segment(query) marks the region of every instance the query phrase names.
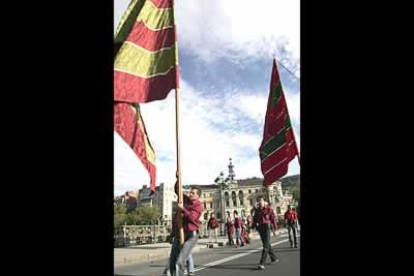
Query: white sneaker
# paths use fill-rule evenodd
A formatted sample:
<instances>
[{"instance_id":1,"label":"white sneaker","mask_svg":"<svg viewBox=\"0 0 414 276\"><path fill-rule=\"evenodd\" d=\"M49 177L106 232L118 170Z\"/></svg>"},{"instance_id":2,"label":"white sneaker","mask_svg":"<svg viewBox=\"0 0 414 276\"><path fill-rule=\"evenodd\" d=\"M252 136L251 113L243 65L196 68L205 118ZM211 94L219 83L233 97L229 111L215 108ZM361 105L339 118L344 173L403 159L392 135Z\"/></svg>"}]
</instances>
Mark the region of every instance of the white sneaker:
<instances>
[{"instance_id":1,"label":"white sneaker","mask_svg":"<svg viewBox=\"0 0 414 276\"><path fill-rule=\"evenodd\" d=\"M259 269L264 270L265 269L264 265L259 265L258 267Z\"/></svg>"}]
</instances>

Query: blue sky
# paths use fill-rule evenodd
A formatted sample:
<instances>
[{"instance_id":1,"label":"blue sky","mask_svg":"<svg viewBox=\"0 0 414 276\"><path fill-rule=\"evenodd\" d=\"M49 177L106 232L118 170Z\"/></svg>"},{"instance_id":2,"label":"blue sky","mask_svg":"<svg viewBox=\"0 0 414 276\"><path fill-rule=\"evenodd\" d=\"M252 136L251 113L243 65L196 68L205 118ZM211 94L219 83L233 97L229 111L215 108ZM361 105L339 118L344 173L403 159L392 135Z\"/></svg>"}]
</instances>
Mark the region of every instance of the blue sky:
<instances>
[{"instance_id":1,"label":"blue sky","mask_svg":"<svg viewBox=\"0 0 414 276\"><path fill-rule=\"evenodd\" d=\"M176 0L181 90L180 102L181 130L181 171L184 184L212 184L217 175L222 171L226 172L229 158L233 159L237 179L252 177L262 177L258 149L261 143L268 96L273 55L296 75L296 78L279 65L280 74L297 140L300 144L300 129L299 37L299 0ZM153 102L141 105L142 113L150 140L157 156L157 185L162 182L172 185L175 181L176 160L175 137L175 94L172 90L166 100ZM136 190L149 183L149 176L138 159L115 132L115 195L123 193L127 190ZM115 28L130 0L115 0ZM300 169L296 159L290 165L288 175L297 174Z\"/></svg>"}]
</instances>

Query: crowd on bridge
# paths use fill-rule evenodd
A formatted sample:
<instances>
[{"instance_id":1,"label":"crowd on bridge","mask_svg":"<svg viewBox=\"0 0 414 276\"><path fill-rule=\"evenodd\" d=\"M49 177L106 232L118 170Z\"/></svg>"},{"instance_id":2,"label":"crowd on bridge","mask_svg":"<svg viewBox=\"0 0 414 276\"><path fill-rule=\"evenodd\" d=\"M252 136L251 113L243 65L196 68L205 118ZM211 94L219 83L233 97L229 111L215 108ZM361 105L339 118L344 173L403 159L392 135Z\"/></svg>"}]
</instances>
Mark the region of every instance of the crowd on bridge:
<instances>
[{"instance_id":1,"label":"crowd on bridge","mask_svg":"<svg viewBox=\"0 0 414 276\"><path fill-rule=\"evenodd\" d=\"M190 191L183 193L183 204L176 204L171 234L171 249L170 256L164 271L164 276L183 276L187 269L187 276L194 276L194 260L192 251L198 242L199 238L200 218L203 211L203 204L199 201L200 190L194 186ZM250 215L239 215L237 211L226 218L225 227L228 239L227 246L236 247L242 247L251 242L252 235L252 231L257 231L260 235L263 246L261 257L259 262L258 269L265 269L265 264L268 255L272 264L278 262L279 260L273 251L270 242L271 234L276 235L276 232L279 227L280 221L275 211L265 200L263 196L259 196L257 202ZM290 247L298 247L297 237L298 221L298 215L295 209L288 205L288 209L284 215L284 223L288 229ZM219 222L212 213L207 225L209 242L210 244L213 236L217 244L217 229L219 226ZM184 243L180 245L179 233L180 229L178 215L182 214L182 228L184 232Z\"/></svg>"}]
</instances>

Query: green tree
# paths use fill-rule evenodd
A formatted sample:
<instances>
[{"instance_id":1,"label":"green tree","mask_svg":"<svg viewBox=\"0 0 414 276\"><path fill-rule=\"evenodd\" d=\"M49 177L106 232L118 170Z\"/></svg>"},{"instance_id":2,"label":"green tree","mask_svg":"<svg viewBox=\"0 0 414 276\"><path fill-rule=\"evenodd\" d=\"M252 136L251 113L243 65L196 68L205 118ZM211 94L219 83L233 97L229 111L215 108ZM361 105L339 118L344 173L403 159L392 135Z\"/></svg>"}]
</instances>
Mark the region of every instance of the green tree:
<instances>
[{"instance_id":1,"label":"green tree","mask_svg":"<svg viewBox=\"0 0 414 276\"><path fill-rule=\"evenodd\" d=\"M300 186L295 186L297 187L293 187L291 190L291 192L293 199L296 201L294 202L299 202L300 196Z\"/></svg>"},{"instance_id":2,"label":"green tree","mask_svg":"<svg viewBox=\"0 0 414 276\"><path fill-rule=\"evenodd\" d=\"M127 213L126 219L126 223L129 225L137 225L141 224L141 221L140 216L138 210L138 208Z\"/></svg>"},{"instance_id":3,"label":"green tree","mask_svg":"<svg viewBox=\"0 0 414 276\"><path fill-rule=\"evenodd\" d=\"M126 209L125 205L121 204L117 205L114 205L114 227L118 227L125 224L127 218Z\"/></svg>"},{"instance_id":4,"label":"green tree","mask_svg":"<svg viewBox=\"0 0 414 276\"><path fill-rule=\"evenodd\" d=\"M299 202L300 198L300 184L298 183L296 183L292 186L287 188L286 191L287 192L292 196L292 198L296 204L295 205ZM296 206L292 206L292 207L296 207Z\"/></svg>"},{"instance_id":5,"label":"green tree","mask_svg":"<svg viewBox=\"0 0 414 276\"><path fill-rule=\"evenodd\" d=\"M152 224L156 223L159 218L161 214L160 210L155 206L149 207L151 206L145 206L132 210L128 212L127 211L124 205L115 206L115 214L114 225L115 227L124 225L125 223L128 225L141 225Z\"/></svg>"},{"instance_id":6,"label":"green tree","mask_svg":"<svg viewBox=\"0 0 414 276\"><path fill-rule=\"evenodd\" d=\"M145 206L138 208L136 211L138 218L140 224L152 224L156 222L161 215L161 213L158 207L154 206Z\"/></svg>"}]
</instances>

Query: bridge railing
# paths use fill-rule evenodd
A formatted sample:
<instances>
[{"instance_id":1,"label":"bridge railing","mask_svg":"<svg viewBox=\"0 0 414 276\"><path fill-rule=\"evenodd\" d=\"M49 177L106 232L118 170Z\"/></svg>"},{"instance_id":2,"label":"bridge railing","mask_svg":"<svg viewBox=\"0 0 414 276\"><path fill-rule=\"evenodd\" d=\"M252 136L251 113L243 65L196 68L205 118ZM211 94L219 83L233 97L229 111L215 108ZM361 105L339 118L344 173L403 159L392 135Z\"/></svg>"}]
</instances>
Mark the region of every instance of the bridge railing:
<instances>
[{"instance_id":1,"label":"bridge railing","mask_svg":"<svg viewBox=\"0 0 414 276\"><path fill-rule=\"evenodd\" d=\"M171 234L172 221L166 221L153 225L125 225L114 228L114 247L122 247L134 245L149 244L157 243L168 242ZM199 229L201 238L208 238L207 221L202 221ZM220 225L217 234L221 236L225 235L224 230L224 223L220 223Z\"/></svg>"}]
</instances>

